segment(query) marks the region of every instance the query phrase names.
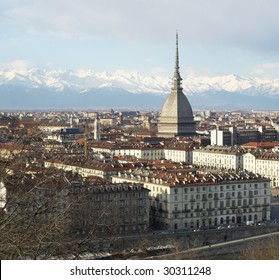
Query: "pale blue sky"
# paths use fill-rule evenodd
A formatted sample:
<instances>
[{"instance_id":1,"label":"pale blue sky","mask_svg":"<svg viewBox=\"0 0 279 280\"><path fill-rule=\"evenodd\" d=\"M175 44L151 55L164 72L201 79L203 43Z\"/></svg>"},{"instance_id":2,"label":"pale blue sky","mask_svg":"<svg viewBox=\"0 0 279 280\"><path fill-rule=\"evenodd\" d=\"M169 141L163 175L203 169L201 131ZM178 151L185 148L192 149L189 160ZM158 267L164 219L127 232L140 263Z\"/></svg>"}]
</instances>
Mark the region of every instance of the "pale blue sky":
<instances>
[{"instance_id":1,"label":"pale blue sky","mask_svg":"<svg viewBox=\"0 0 279 280\"><path fill-rule=\"evenodd\" d=\"M21 67L25 64L43 68L64 69L91 69L97 71L135 70L145 75L158 75L171 76L173 72L175 49L175 31L179 30L181 77L191 74L210 76L231 74L232 73L245 76L274 78L279 77L279 0L273 0L100 0L0 0L0 69L8 67Z\"/></svg>"}]
</instances>

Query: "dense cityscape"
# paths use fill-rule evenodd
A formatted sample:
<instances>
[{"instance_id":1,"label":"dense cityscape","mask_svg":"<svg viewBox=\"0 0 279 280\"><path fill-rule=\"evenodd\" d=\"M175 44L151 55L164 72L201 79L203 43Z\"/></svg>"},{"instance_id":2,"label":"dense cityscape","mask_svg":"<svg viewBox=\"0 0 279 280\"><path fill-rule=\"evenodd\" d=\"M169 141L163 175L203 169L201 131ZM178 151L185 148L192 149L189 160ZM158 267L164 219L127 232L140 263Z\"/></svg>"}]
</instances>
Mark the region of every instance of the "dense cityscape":
<instances>
[{"instance_id":1,"label":"dense cityscape","mask_svg":"<svg viewBox=\"0 0 279 280\"><path fill-rule=\"evenodd\" d=\"M237 252L240 259L245 259L250 242L238 244L230 251L215 252L213 245L225 247L224 243L266 235L265 242L261 246L266 248L278 246L278 240L271 243L268 235L278 231L279 211L279 111L194 111L182 90L179 66L178 35L176 35L175 67L171 92L166 100L161 112L149 111L118 110L114 108L106 111L2 111L0 115L0 154L1 230L0 259L52 259L153 258L167 254L180 254L180 258L220 258L224 255ZM279 258L275 255L255 256L255 258ZM200 253L188 253L195 248L200 248ZM205 248L208 255L203 255Z\"/></svg>"}]
</instances>

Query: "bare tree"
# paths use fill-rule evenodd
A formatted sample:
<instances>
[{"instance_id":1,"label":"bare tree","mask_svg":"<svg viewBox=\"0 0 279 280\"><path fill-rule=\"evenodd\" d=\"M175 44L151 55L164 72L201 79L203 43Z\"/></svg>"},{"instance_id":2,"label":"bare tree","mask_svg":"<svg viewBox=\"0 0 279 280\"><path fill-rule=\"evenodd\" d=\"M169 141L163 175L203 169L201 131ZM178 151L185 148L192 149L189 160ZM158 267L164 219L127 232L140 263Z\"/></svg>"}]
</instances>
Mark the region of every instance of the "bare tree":
<instances>
[{"instance_id":1,"label":"bare tree","mask_svg":"<svg viewBox=\"0 0 279 280\"><path fill-rule=\"evenodd\" d=\"M279 242L278 238L274 237L268 237L264 242L264 243L258 241L252 242L254 243L250 244L248 248L243 250L239 253L235 254L234 258L236 259L249 260L278 260L279 258Z\"/></svg>"}]
</instances>

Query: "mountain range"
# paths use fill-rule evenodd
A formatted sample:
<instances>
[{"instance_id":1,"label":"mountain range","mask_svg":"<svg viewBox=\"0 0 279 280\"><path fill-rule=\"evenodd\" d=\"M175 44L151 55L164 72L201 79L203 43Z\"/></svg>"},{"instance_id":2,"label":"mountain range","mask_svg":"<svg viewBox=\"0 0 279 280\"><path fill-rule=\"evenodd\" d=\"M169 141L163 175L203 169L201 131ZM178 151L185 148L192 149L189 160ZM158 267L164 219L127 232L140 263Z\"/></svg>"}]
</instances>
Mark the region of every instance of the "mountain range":
<instances>
[{"instance_id":1,"label":"mountain range","mask_svg":"<svg viewBox=\"0 0 279 280\"><path fill-rule=\"evenodd\" d=\"M160 76L154 77L144 76L138 73L119 70L113 73L101 72L96 72L92 70L47 70L34 68L19 70L8 69L0 70L0 109L90 109L94 110L102 108L133 109L161 109L172 85L172 79ZM183 80L183 90L194 109L250 109L265 110L270 109L279 110L279 79L266 79L242 77L232 74L233 75L210 77L199 77L191 75Z\"/></svg>"}]
</instances>

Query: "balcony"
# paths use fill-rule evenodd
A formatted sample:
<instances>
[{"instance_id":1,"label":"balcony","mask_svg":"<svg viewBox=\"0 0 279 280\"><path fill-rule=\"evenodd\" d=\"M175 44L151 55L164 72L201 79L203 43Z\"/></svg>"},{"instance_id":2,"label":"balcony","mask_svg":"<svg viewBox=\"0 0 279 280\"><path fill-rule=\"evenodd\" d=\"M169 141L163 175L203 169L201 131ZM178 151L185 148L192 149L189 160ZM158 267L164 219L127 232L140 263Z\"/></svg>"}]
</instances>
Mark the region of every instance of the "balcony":
<instances>
[{"instance_id":1,"label":"balcony","mask_svg":"<svg viewBox=\"0 0 279 280\"><path fill-rule=\"evenodd\" d=\"M269 203L265 203L260 206L264 207L269 207L271 205Z\"/></svg>"},{"instance_id":2,"label":"balcony","mask_svg":"<svg viewBox=\"0 0 279 280\"><path fill-rule=\"evenodd\" d=\"M168 213L168 210L160 209L157 211L160 213Z\"/></svg>"}]
</instances>

